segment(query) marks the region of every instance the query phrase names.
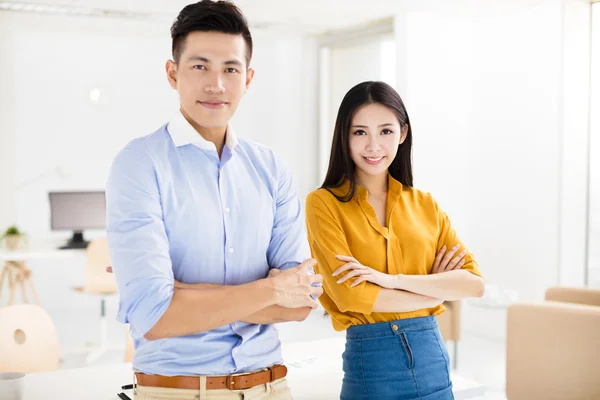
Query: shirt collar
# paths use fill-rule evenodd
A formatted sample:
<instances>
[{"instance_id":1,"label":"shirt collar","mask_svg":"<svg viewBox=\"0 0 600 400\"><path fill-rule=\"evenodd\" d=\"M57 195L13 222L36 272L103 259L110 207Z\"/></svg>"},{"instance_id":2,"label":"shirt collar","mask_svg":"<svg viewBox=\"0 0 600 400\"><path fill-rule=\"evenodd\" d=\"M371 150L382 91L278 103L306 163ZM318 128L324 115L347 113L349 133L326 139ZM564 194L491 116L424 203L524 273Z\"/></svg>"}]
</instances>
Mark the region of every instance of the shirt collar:
<instances>
[{"instance_id":1,"label":"shirt collar","mask_svg":"<svg viewBox=\"0 0 600 400\"><path fill-rule=\"evenodd\" d=\"M388 174L388 192L394 197L392 198L397 198L402 193L403 186L400 182L391 176L391 174ZM350 190L350 182L348 179L344 179L340 186L335 188L331 189L335 194L340 196L344 196L348 194ZM355 199L368 199L368 192L366 188L356 185L356 192Z\"/></svg>"},{"instance_id":2,"label":"shirt collar","mask_svg":"<svg viewBox=\"0 0 600 400\"><path fill-rule=\"evenodd\" d=\"M388 198L390 194L392 197L393 195L392 199L395 199L401 194L403 186L399 181L392 177L392 175L388 173ZM357 197L367 199L368 197L368 190L365 188L357 185ZM348 185L349 188L349 182Z\"/></svg>"},{"instance_id":3,"label":"shirt collar","mask_svg":"<svg viewBox=\"0 0 600 400\"><path fill-rule=\"evenodd\" d=\"M185 118L180 111L175 116L168 124L167 129L176 147L180 147L188 144L192 144L202 149L216 151L216 147L213 143L203 138ZM225 144L232 152L238 143L237 136L230 123L228 124L226 134Z\"/></svg>"}]
</instances>

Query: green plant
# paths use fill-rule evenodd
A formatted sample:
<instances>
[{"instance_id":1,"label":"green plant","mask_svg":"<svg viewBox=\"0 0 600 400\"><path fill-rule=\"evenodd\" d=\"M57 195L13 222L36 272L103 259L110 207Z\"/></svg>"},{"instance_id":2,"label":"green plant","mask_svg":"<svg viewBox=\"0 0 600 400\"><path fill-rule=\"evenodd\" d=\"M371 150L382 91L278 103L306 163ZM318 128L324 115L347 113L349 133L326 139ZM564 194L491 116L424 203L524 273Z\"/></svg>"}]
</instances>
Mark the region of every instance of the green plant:
<instances>
[{"instance_id":1,"label":"green plant","mask_svg":"<svg viewBox=\"0 0 600 400\"><path fill-rule=\"evenodd\" d=\"M3 236L20 235L22 235L22 233L18 228L17 226L13 225L8 227Z\"/></svg>"}]
</instances>

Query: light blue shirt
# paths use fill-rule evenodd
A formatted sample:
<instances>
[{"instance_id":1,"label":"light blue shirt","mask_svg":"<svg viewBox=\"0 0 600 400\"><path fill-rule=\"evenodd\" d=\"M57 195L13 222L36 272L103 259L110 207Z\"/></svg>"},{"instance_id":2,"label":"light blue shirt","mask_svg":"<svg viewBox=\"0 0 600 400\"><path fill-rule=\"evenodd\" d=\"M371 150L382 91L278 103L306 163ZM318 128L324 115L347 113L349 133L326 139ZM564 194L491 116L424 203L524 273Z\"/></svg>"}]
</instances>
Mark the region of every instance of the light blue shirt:
<instances>
[{"instance_id":1,"label":"light blue shirt","mask_svg":"<svg viewBox=\"0 0 600 400\"><path fill-rule=\"evenodd\" d=\"M106 189L107 207L107 232L111 261L118 286L120 299L117 320L129 324L135 347L133 366L136 371L164 375L217 375L246 372L283 362L277 331L273 325L260 325L238 322L206 332L181 337L148 341L143 337L157 322L169 306L174 290L174 279L186 283L208 283L226 285L243 284L267 277L270 268L284 269L296 266L310 256L305 229L304 215L288 170L272 151L262 146L239 138L229 126L221 160L213 143L204 140L179 112L172 121L154 133L131 141L114 159ZM199 312L190 307L189 314Z\"/></svg>"}]
</instances>

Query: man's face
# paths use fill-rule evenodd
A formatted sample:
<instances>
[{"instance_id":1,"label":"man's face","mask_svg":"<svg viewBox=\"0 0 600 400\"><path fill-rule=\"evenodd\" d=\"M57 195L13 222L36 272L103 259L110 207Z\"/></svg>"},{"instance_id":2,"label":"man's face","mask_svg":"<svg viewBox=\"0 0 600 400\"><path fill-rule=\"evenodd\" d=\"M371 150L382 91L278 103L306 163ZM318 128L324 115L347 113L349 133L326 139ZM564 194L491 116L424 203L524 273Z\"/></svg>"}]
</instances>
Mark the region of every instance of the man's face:
<instances>
[{"instance_id":1,"label":"man's face","mask_svg":"<svg viewBox=\"0 0 600 400\"><path fill-rule=\"evenodd\" d=\"M172 88L178 91L182 110L188 119L196 125L203 128L225 128L235 112L240 101L250 84L255 72L246 65L246 45L242 35L227 34L219 32L191 32L184 41L178 65L169 59L166 66L168 78Z\"/></svg>"}]
</instances>

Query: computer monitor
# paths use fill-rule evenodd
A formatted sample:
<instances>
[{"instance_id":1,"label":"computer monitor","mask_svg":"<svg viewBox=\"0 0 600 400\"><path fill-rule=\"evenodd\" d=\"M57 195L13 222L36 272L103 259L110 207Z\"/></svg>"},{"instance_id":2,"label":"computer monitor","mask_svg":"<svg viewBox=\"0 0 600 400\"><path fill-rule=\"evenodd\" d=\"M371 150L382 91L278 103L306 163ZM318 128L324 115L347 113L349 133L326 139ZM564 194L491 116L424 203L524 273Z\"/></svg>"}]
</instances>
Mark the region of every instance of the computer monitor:
<instances>
[{"instance_id":1,"label":"computer monitor","mask_svg":"<svg viewBox=\"0 0 600 400\"><path fill-rule=\"evenodd\" d=\"M82 191L80 192L50 192L49 194L51 221L51 229L54 231L61 231L66 230L73 231L73 235L66 245L59 247L61 249L80 249L87 248L88 242L84 239L83 230L105 229L106 212L105 191Z\"/></svg>"}]
</instances>

